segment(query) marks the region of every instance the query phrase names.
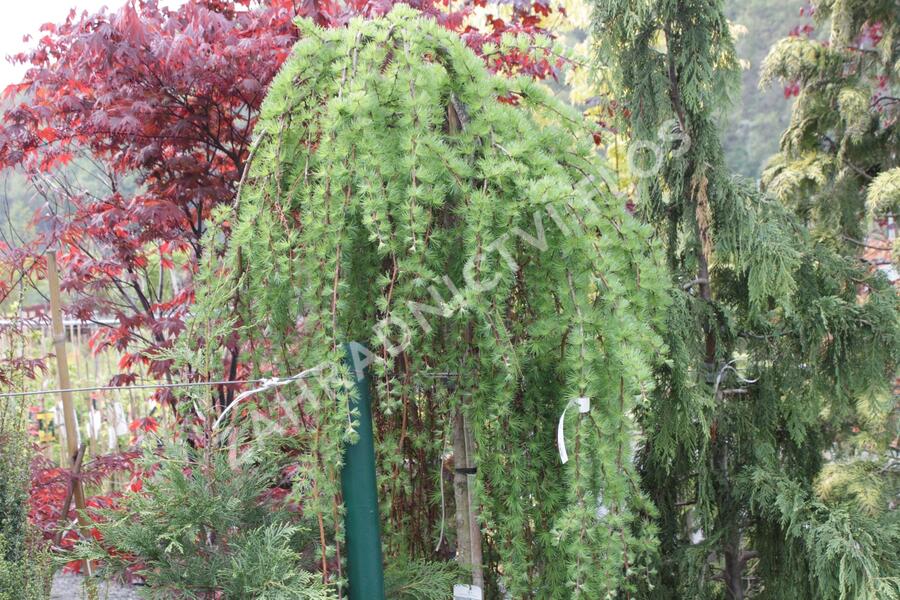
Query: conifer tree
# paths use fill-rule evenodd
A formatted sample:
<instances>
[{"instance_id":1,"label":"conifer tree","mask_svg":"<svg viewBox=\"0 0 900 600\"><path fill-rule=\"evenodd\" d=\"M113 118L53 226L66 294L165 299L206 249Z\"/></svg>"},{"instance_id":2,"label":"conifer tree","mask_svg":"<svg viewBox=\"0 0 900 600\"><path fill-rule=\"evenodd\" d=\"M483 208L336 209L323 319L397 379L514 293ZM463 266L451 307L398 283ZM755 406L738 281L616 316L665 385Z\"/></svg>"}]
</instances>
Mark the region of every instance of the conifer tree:
<instances>
[{"instance_id":1,"label":"conifer tree","mask_svg":"<svg viewBox=\"0 0 900 600\"><path fill-rule=\"evenodd\" d=\"M851 254L859 254L865 247L869 221L895 215L900 207L900 53L900 5L892 0L816 0L812 12L818 24L831 24L828 41L797 35L786 38L774 47L764 63L761 84L769 84L778 78L797 95L790 125L781 140L781 151L772 158L763 175L764 188L792 208L805 223L812 227L815 238Z\"/></svg>"},{"instance_id":2,"label":"conifer tree","mask_svg":"<svg viewBox=\"0 0 900 600\"><path fill-rule=\"evenodd\" d=\"M456 35L400 6L385 18L328 31L301 21L302 37L274 82L262 109L250 171L239 195L227 265L238 284L247 359L260 372L295 373L305 368L343 363L343 342L357 340L371 348L379 484L386 555L394 563L446 553L451 526L442 527L443 515L453 516L453 494L441 491L442 456L447 452L452 413L460 406L474 433L479 521L485 549L486 597L597 599L635 588L648 574L656 537L632 461L633 406L649 392L668 286L660 256L648 241L650 234L609 191L608 174L594 154L589 129L578 114L560 104L530 79L494 77ZM302 417L291 432L301 454L294 492L306 515L317 515L323 541L323 565L340 556L339 473L342 445L353 436L340 370L333 379L317 375L298 391L281 391ZM546 46L549 41L508 38L504 47L484 47L486 55ZM570 460L563 466L557 450L557 429L561 414ZM261 410L275 414L274 399L254 398ZM195 312L208 314L203 292ZM228 319L233 303L219 302Z\"/></svg>"},{"instance_id":3,"label":"conifer tree","mask_svg":"<svg viewBox=\"0 0 900 600\"><path fill-rule=\"evenodd\" d=\"M32 443L27 432L28 416L26 404L15 397L0 401L0 600L41 600L49 596L48 581L49 575L47 549L39 542L27 522L30 505L28 491L32 452ZM17 360L17 354L24 353L24 341L21 330L10 328L0 331L0 339L5 347L2 358L7 368L0 368L0 381L4 386L3 390L19 388L28 374L27 368L22 366L24 362Z\"/></svg>"},{"instance_id":4,"label":"conifer tree","mask_svg":"<svg viewBox=\"0 0 900 600\"><path fill-rule=\"evenodd\" d=\"M886 279L816 241L803 221L777 200L760 194L752 184L733 177L725 167L716 118L738 81L738 67L721 0L594 0L598 66L609 71L618 97L626 106L622 122L633 137L637 209L663 242L675 287L667 324L668 362L657 372L658 384L650 400L637 406L643 437L638 457L642 484L659 510L660 575L643 590L649 598L892 598L898 595L898 564L892 552L900 540L896 517L879 518L816 492L815 479L824 473L825 453L852 424L866 424L873 435L886 435L893 406L889 388L898 355L898 298ZM890 512L884 496L874 501L881 513Z\"/></svg>"},{"instance_id":5,"label":"conifer tree","mask_svg":"<svg viewBox=\"0 0 900 600\"><path fill-rule=\"evenodd\" d=\"M895 2L875 2L819 0L808 10L818 25L829 27L827 40L816 39L810 26L808 36L794 35L781 41L772 50L763 67L763 86L777 79L797 96L790 125L781 140L781 151L771 159L763 175L763 188L791 208L812 231L816 240L850 256L858 256L885 272L896 283L897 247L895 216L900 208L900 126L900 6ZM867 403L889 405L893 398L896 418L896 397L883 390L860 406L871 421L835 438L831 451L831 462L823 468L814 485L819 499L840 504L871 517L876 525L887 527L896 526L895 506L900 487L900 468L897 461L897 422L883 423L868 410Z\"/></svg>"}]
</instances>

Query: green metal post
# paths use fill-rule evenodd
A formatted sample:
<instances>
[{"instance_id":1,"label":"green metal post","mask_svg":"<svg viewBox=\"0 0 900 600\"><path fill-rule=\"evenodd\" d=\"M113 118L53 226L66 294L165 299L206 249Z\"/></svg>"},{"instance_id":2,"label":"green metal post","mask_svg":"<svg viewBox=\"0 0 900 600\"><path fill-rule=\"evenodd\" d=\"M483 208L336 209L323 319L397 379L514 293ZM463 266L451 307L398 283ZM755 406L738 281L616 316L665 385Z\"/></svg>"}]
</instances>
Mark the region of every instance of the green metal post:
<instances>
[{"instance_id":1,"label":"green metal post","mask_svg":"<svg viewBox=\"0 0 900 600\"><path fill-rule=\"evenodd\" d=\"M345 362L356 381L356 394L350 401L350 410L358 412L358 443L346 446L344 463L341 476L345 514L346 549L349 590L349 600L385 600L384 580L377 494L373 430L372 420L370 382L367 372L358 363L359 356L367 353L357 342L345 344Z\"/></svg>"}]
</instances>

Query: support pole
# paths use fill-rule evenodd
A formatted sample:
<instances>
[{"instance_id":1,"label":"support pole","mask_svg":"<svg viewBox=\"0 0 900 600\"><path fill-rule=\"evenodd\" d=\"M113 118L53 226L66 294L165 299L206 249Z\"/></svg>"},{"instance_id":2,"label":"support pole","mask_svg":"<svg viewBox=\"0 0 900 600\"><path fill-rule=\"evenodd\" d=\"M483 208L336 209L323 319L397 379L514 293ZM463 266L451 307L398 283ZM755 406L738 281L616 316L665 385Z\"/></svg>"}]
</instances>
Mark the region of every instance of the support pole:
<instances>
[{"instance_id":1,"label":"support pole","mask_svg":"<svg viewBox=\"0 0 900 600\"><path fill-rule=\"evenodd\" d=\"M66 348L66 338L62 314L59 277L55 251L47 252L48 278L50 296L53 343L56 357L57 371L60 390L71 389ZM79 448L76 415L71 392L60 391L63 406L68 462L74 468L78 463ZM89 535L90 525L84 513L86 506L83 488L80 477L75 477L72 483L73 493L80 529L86 539ZM88 576L92 575L92 566L89 561L85 561L85 572Z\"/></svg>"},{"instance_id":2,"label":"support pole","mask_svg":"<svg viewBox=\"0 0 900 600\"><path fill-rule=\"evenodd\" d=\"M79 449L72 470L72 475L62 507L61 516L59 525L60 529L57 533L54 542L56 546L60 546L65 532L69 526L68 517L74 494L76 482L80 480L82 464L85 453L87 449L86 445L82 444Z\"/></svg>"},{"instance_id":3,"label":"support pole","mask_svg":"<svg viewBox=\"0 0 900 600\"><path fill-rule=\"evenodd\" d=\"M360 367L359 359L364 353L362 348L356 341L345 345L345 363L356 382L354 395L350 400L350 411L358 413L358 442L346 446L344 463L341 475L343 498L346 511L345 520L347 566L349 589L349 600L385 600L383 566L377 494L373 430L372 419L370 381L366 371Z\"/></svg>"},{"instance_id":4,"label":"support pole","mask_svg":"<svg viewBox=\"0 0 900 600\"><path fill-rule=\"evenodd\" d=\"M482 540L478 516L477 503L473 493L476 468L474 460L475 448L473 435L464 415L460 397L460 405L453 413L454 479L454 497L456 505L457 547L456 559L460 566L471 571L473 587L478 590L470 590L474 597L480 597L484 586ZM463 130L468 121L465 106L452 94L447 109L447 121L449 134L456 135ZM471 343L472 329L470 322L465 335L467 343Z\"/></svg>"},{"instance_id":5,"label":"support pole","mask_svg":"<svg viewBox=\"0 0 900 600\"><path fill-rule=\"evenodd\" d=\"M472 585L482 590L484 586L481 532L477 517L477 509L473 491L476 468L474 460L474 446L473 437L460 407L454 412L453 419L454 473L454 497L456 505L457 545L457 560L461 567L472 572Z\"/></svg>"}]
</instances>

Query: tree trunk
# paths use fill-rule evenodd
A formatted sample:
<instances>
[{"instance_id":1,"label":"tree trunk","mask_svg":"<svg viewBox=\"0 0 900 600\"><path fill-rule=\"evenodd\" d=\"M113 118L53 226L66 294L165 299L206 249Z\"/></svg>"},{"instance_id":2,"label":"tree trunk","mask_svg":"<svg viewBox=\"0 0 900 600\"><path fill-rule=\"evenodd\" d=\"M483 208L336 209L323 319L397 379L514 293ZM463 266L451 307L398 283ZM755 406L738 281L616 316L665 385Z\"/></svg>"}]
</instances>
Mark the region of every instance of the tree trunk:
<instances>
[{"instance_id":1,"label":"tree trunk","mask_svg":"<svg viewBox=\"0 0 900 600\"><path fill-rule=\"evenodd\" d=\"M739 530L735 530L734 534L729 534L724 546L725 568L724 567L723 577L726 587L726 597L730 600L743 600L745 596L744 591L742 574L743 572L743 564L741 548L741 535Z\"/></svg>"}]
</instances>

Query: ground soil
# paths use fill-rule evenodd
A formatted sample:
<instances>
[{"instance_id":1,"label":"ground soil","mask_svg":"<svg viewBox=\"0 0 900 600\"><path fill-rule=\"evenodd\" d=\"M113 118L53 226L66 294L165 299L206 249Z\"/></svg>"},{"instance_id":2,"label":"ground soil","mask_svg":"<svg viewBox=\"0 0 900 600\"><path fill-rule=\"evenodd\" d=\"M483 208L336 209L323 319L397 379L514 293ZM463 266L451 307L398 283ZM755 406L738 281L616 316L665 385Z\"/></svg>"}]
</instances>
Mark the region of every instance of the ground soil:
<instances>
[{"instance_id":1,"label":"ground soil","mask_svg":"<svg viewBox=\"0 0 900 600\"><path fill-rule=\"evenodd\" d=\"M54 577L51 600L82 600L86 599L82 577L77 575L63 574L59 573ZM137 600L141 597L137 593L135 588L112 584L100 583L99 588L99 600Z\"/></svg>"}]
</instances>

